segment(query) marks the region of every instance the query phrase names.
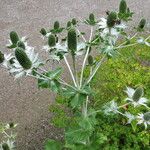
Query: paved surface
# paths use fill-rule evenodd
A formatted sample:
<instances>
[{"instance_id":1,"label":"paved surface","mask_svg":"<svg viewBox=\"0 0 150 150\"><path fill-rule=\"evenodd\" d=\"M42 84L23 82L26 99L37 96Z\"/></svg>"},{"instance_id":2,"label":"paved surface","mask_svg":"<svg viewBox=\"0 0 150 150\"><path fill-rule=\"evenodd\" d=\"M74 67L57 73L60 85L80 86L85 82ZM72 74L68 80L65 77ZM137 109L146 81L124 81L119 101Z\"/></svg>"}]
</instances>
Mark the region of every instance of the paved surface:
<instances>
[{"instance_id":1,"label":"paved surface","mask_svg":"<svg viewBox=\"0 0 150 150\"><path fill-rule=\"evenodd\" d=\"M97 16L102 17L105 13L106 10L116 8L118 5L119 0L0 0L0 49L6 52L9 52L5 48L6 40L10 31L15 30L21 35L25 35L29 36L29 43L32 43L32 46L36 46L38 52L40 49L42 44L40 36L39 31L41 27L48 27L56 20L61 20L63 25L69 18L77 17L83 18L87 16L90 12L94 12ZM48 122L51 117L48 111L48 105L54 101L54 95L47 90L38 90L36 86L36 81L32 79L27 78L20 81L16 81L11 77L8 74L4 69L0 68L0 121L6 122L13 121L19 123L18 132L18 141L17 139L19 145L18 150L38 150L42 149L42 144L45 138L50 137L60 137L60 131L48 125ZM138 22L139 18L143 16L150 20L150 11L149 13L150 0L128 0L130 6L132 10L136 12L135 17L135 22Z\"/></svg>"}]
</instances>

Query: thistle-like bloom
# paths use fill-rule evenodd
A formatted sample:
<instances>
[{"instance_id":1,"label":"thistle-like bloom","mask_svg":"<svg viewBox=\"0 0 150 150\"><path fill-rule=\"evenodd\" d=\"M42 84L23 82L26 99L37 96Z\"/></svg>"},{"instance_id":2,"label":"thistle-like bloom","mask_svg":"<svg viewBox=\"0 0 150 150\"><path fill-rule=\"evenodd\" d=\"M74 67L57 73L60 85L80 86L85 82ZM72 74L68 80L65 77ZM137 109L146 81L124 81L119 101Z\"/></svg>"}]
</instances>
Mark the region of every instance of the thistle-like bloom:
<instances>
[{"instance_id":1,"label":"thistle-like bloom","mask_svg":"<svg viewBox=\"0 0 150 150\"><path fill-rule=\"evenodd\" d=\"M132 114L128 112L125 112L125 116L128 118L128 122L126 122L130 124L134 119L135 121L135 116Z\"/></svg>"},{"instance_id":2,"label":"thistle-like bloom","mask_svg":"<svg viewBox=\"0 0 150 150\"><path fill-rule=\"evenodd\" d=\"M107 35L107 34L111 34L110 35L118 37L118 36L120 33L119 29L120 30L121 29L125 29L126 27L126 25L122 23L115 25L113 26L115 27L109 28L107 24L107 19L103 18L101 18L99 24L98 22L99 28L99 29L103 30L101 32L101 36L103 37Z\"/></svg>"},{"instance_id":3,"label":"thistle-like bloom","mask_svg":"<svg viewBox=\"0 0 150 150\"><path fill-rule=\"evenodd\" d=\"M137 116L138 122L137 124L142 124L143 123L145 127L146 130L148 124L149 126L150 124L150 112L147 112L143 114L140 114Z\"/></svg>"},{"instance_id":4,"label":"thistle-like bloom","mask_svg":"<svg viewBox=\"0 0 150 150\"><path fill-rule=\"evenodd\" d=\"M124 91L126 92L128 96L125 100L131 102L132 105L133 103L134 107L141 106L139 105L148 106L146 104L148 101L149 100L144 97L143 96L144 92L143 94L143 89L141 88L140 87L135 90L133 88L127 87L128 88Z\"/></svg>"},{"instance_id":5,"label":"thistle-like bloom","mask_svg":"<svg viewBox=\"0 0 150 150\"><path fill-rule=\"evenodd\" d=\"M11 139L7 139L9 140L3 142L0 146L0 150L14 150L16 146L15 145L15 141Z\"/></svg>"},{"instance_id":6,"label":"thistle-like bloom","mask_svg":"<svg viewBox=\"0 0 150 150\"><path fill-rule=\"evenodd\" d=\"M117 103L113 100L107 104L106 105L105 107L104 105L104 113L106 114L110 114L110 112L117 113L118 113L118 107Z\"/></svg>"},{"instance_id":7,"label":"thistle-like bloom","mask_svg":"<svg viewBox=\"0 0 150 150\"><path fill-rule=\"evenodd\" d=\"M12 62L11 67L9 71L9 72L15 76L15 78L17 78L27 75L32 74L32 72L34 68L38 68L41 63L41 62L38 57L38 54L35 54L34 49L33 47L32 49L28 50L20 50L20 49L18 50L20 54L19 55L15 53L16 55L15 54L15 59L13 59L13 64Z\"/></svg>"}]
</instances>

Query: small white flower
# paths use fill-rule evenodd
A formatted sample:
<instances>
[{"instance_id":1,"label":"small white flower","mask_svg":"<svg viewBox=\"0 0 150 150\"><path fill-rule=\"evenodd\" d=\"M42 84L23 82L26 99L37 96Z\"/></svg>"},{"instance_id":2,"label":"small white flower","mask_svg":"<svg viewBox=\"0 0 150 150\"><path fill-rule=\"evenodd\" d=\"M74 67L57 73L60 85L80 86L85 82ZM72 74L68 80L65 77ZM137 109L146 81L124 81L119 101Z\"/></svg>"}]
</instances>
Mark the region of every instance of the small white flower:
<instances>
[{"instance_id":1,"label":"small white flower","mask_svg":"<svg viewBox=\"0 0 150 150\"><path fill-rule=\"evenodd\" d=\"M128 112L125 112L125 116L128 118L128 122L126 123L131 123L133 119L134 120L135 120L135 116L132 114Z\"/></svg>"},{"instance_id":2,"label":"small white flower","mask_svg":"<svg viewBox=\"0 0 150 150\"><path fill-rule=\"evenodd\" d=\"M133 103L134 107L141 106L139 105L147 106L146 103L148 102L148 98L147 100L146 98L141 96L138 100L134 100L133 97L135 93L136 90L132 89L134 88L126 87L128 88L124 91L126 92L128 96L125 100L126 101L130 101L132 105Z\"/></svg>"},{"instance_id":3,"label":"small white flower","mask_svg":"<svg viewBox=\"0 0 150 150\"><path fill-rule=\"evenodd\" d=\"M106 105L105 107L104 105L104 112L105 114L109 114L110 112L117 113L118 111L118 107L117 103L113 100L107 104Z\"/></svg>"},{"instance_id":4,"label":"small white flower","mask_svg":"<svg viewBox=\"0 0 150 150\"><path fill-rule=\"evenodd\" d=\"M145 127L146 130L148 124L149 126L150 124L150 112L147 112L143 114L140 114L137 116L138 122L137 124L142 124L143 123Z\"/></svg>"},{"instance_id":5,"label":"small white flower","mask_svg":"<svg viewBox=\"0 0 150 150\"><path fill-rule=\"evenodd\" d=\"M32 63L32 65L30 69L24 69L20 64L17 59L15 59L13 60L13 64L11 64L11 68L10 68L9 72L15 76L15 78L17 78L21 77L25 75L28 75L32 73L33 68L38 68L41 63L41 62L38 57L38 53L36 54L35 55L34 48L31 49L29 51L29 49L25 51L28 57Z\"/></svg>"}]
</instances>

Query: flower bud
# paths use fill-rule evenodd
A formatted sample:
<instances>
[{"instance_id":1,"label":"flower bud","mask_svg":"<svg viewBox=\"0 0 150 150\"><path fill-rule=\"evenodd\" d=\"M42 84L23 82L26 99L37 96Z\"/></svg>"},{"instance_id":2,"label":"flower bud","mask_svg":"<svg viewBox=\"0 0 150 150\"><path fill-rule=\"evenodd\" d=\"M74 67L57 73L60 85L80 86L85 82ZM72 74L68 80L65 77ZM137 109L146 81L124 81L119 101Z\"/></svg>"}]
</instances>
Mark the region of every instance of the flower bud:
<instances>
[{"instance_id":1,"label":"flower bud","mask_svg":"<svg viewBox=\"0 0 150 150\"><path fill-rule=\"evenodd\" d=\"M142 20L140 21L138 27L139 29L143 29L144 28L146 23L146 19L142 18L144 19L140 19Z\"/></svg>"},{"instance_id":2,"label":"flower bud","mask_svg":"<svg viewBox=\"0 0 150 150\"><path fill-rule=\"evenodd\" d=\"M59 29L60 25L58 21L55 21L54 24L54 28L55 30Z\"/></svg>"},{"instance_id":3,"label":"flower bud","mask_svg":"<svg viewBox=\"0 0 150 150\"><path fill-rule=\"evenodd\" d=\"M17 46L25 50L25 45L22 41L18 41Z\"/></svg>"},{"instance_id":4,"label":"flower bud","mask_svg":"<svg viewBox=\"0 0 150 150\"><path fill-rule=\"evenodd\" d=\"M11 41L13 44L17 44L17 43L19 40L19 38L16 32L15 31L11 31L10 33L10 37Z\"/></svg>"},{"instance_id":5,"label":"flower bud","mask_svg":"<svg viewBox=\"0 0 150 150\"><path fill-rule=\"evenodd\" d=\"M110 13L107 18L107 26L111 28L112 27L115 25L115 22L117 18L117 16L116 12L110 12Z\"/></svg>"},{"instance_id":6,"label":"flower bud","mask_svg":"<svg viewBox=\"0 0 150 150\"><path fill-rule=\"evenodd\" d=\"M75 18L72 19L72 24L75 25L77 24L77 22Z\"/></svg>"},{"instance_id":7,"label":"flower bud","mask_svg":"<svg viewBox=\"0 0 150 150\"><path fill-rule=\"evenodd\" d=\"M123 14L126 13L127 9L127 4L125 0L121 0L119 7L119 13Z\"/></svg>"},{"instance_id":8,"label":"flower bud","mask_svg":"<svg viewBox=\"0 0 150 150\"><path fill-rule=\"evenodd\" d=\"M3 143L2 146L2 150L10 150L10 149L7 143Z\"/></svg>"},{"instance_id":9,"label":"flower bud","mask_svg":"<svg viewBox=\"0 0 150 150\"><path fill-rule=\"evenodd\" d=\"M150 121L150 112L146 112L145 114L144 112L144 120L146 121Z\"/></svg>"},{"instance_id":10,"label":"flower bud","mask_svg":"<svg viewBox=\"0 0 150 150\"><path fill-rule=\"evenodd\" d=\"M93 22L95 21L95 17L93 13L92 12L89 16L89 20Z\"/></svg>"},{"instance_id":11,"label":"flower bud","mask_svg":"<svg viewBox=\"0 0 150 150\"><path fill-rule=\"evenodd\" d=\"M12 128L14 127L14 123L12 121L10 124L9 122L9 127Z\"/></svg>"},{"instance_id":12,"label":"flower bud","mask_svg":"<svg viewBox=\"0 0 150 150\"><path fill-rule=\"evenodd\" d=\"M43 27L40 31L40 33L44 36L48 33L46 31Z\"/></svg>"},{"instance_id":13,"label":"flower bud","mask_svg":"<svg viewBox=\"0 0 150 150\"><path fill-rule=\"evenodd\" d=\"M88 64L92 66L94 61L92 56L90 54L88 57Z\"/></svg>"},{"instance_id":14,"label":"flower bud","mask_svg":"<svg viewBox=\"0 0 150 150\"><path fill-rule=\"evenodd\" d=\"M138 87L135 91L133 95L133 100L136 101L137 101L143 96L144 92L142 87Z\"/></svg>"},{"instance_id":15,"label":"flower bud","mask_svg":"<svg viewBox=\"0 0 150 150\"><path fill-rule=\"evenodd\" d=\"M71 22L69 20L67 23L67 28L71 27Z\"/></svg>"},{"instance_id":16,"label":"flower bud","mask_svg":"<svg viewBox=\"0 0 150 150\"><path fill-rule=\"evenodd\" d=\"M32 63L23 49L18 47L17 49L16 47L15 54L16 58L20 64L24 69L30 69L32 67Z\"/></svg>"},{"instance_id":17,"label":"flower bud","mask_svg":"<svg viewBox=\"0 0 150 150\"><path fill-rule=\"evenodd\" d=\"M56 40L55 36L51 34L50 36L49 34L48 41L48 45L51 47L55 46L56 42Z\"/></svg>"},{"instance_id":18,"label":"flower bud","mask_svg":"<svg viewBox=\"0 0 150 150\"><path fill-rule=\"evenodd\" d=\"M67 41L68 39L67 43L68 41L68 49L71 51L72 55L75 55L75 53L77 49L77 37L76 30L73 28L71 28L70 30L69 28L68 35Z\"/></svg>"},{"instance_id":19,"label":"flower bud","mask_svg":"<svg viewBox=\"0 0 150 150\"><path fill-rule=\"evenodd\" d=\"M0 50L0 63L4 63L3 62L5 58L4 59L4 55Z\"/></svg>"}]
</instances>

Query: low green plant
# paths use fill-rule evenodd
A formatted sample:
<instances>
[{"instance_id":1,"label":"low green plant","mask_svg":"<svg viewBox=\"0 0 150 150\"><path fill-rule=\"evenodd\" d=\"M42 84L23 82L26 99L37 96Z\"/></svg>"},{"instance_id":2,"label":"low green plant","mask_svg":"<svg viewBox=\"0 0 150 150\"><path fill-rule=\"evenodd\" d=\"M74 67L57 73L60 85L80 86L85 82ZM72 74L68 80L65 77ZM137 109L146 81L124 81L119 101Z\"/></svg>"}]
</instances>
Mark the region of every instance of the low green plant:
<instances>
[{"instance_id":1,"label":"low green plant","mask_svg":"<svg viewBox=\"0 0 150 150\"><path fill-rule=\"evenodd\" d=\"M55 105L57 110L60 115L64 116L61 125L64 129L65 135L63 143L49 139L45 147L46 150L66 149L77 150L77 149L84 150L84 149L95 150L100 149L99 145L95 145L92 137L95 136L96 127L99 119L97 118L98 112L103 110L100 108L94 107L92 99L94 92L94 88L93 91L91 82L95 76L98 70L102 65L103 63L119 54L122 49L126 47L131 47L140 44L150 46L149 41L150 36L144 38L139 35L146 29L146 22L142 19L137 27L134 28L135 34L131 36L127 34L127 22L131 20L133 14L128 7L125 0L121 0L119 11L108 11L106 18L97 19L93 13L90 14L88 18L80 22L74 18L67 23L67 27L62 27L58 21L54 22L54 25L52 29L46 29L42 28L40 32L43 39L46 39L46 45L42 48L47 52L48 56L44 61L40 61L38 54L34 52L34 48L29 46L28 45L25 37L21 38L14 30L10 34L10 43L6 46L13 51L7 55L0 52L0 61L3 67L8 68L9 73L17 79L24 76L28 76L37 79L39 88L48 88L66 98L61 104L66 104L64 108L68 108L67 111L63 112L63 107L58 111L59 105ZM66 82L61 75L64 71L60 65L62 61L64 61L72 80L71 83ZM79 27L82 22L90 28L90 35L88 40L84 37L85 33L80 31ZM50 62L58 64L58 67L51 70L46 70L44 66ZM79 56L83 59L81 66L77 66L79 61ZM147 110L149 108L146 100L144 103L140 103L140 105L144 104ZM95 51L99 52L98 57L94 57L93 52ZM54 123L60 124L60 118ZM124 42L120 43L119 44L120 36ZM68 57L71 58L72 63L68 61ZM132 104L136 100L132 99ZM65 113L70 113L67 117ZM89 70L86 72L88 66ZM51 110L55 110L53 107Z\"/></svg>"}]
</instances>

